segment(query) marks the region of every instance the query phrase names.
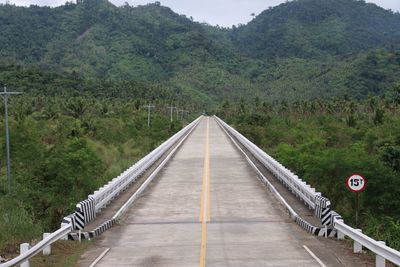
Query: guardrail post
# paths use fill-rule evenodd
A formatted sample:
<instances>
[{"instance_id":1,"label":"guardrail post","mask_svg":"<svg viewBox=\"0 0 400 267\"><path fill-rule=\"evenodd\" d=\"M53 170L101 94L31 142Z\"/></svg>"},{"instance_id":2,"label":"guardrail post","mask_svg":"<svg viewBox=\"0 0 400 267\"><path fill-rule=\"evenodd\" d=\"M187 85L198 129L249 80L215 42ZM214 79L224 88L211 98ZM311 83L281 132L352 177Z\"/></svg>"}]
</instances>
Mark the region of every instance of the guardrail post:
<instances>
[{"instance_id":1,"label":"guardrail post","mask_svg":"<svg viewBox=\"0 0 400 267\"><path fill-rule=\"evenodd\" d=\"M59 239L61 240L68 240L68 234L63 237ZM61 223L61 228L65 226L66 225L68 224L66 223Z\"/></svg>"},{"instance_id":2,"label":"guardrail post","mask_svg":"<svg viewBox=\"0 0 400 267\"><path fill-rule=\"evenodd\" d=\"M376 255L376 259L375 263L376 262L375 266L378 267L385 267L386 261L387 260L383 257L377 254ZM378 241L378 243L385 245L385 242L383 241Z\"/></svg>"},{"instance_id":3,"label":"guardrail post","mask_svg":"<svg viewBox=\"0 0 400 267\"><path fill-rule=\"evenodd\" d=\"M337 240L344 240L345 239L345 235L339 230L337 230Z\"/></svg>"},{"instance_id":4,"label":"guardrail post","mask_svg":"<svg viewBox=\"0 0 400 267\"><path fill-rule=\"evenodd\" d=\"M361 253L362 251L362 244L355 241L354 240L353 251L355 253ZM356 229L354 230L360 233L362 233L362 230L360 229Z\"/></svg>"},{"instance_id":5,"label":"guardrail post","mask_svg":"<svg viewBox=\"0 0 400 267\"><path fill-rule=\"evenodd\" d=\"M51 245L48 246L43 249L43 255L47 256L51 254ZM43 239L47 238L50 234L51 233L43 233Z\"/></svg>"},{"instance_id":6,"label":"guardrail post","mask_svg":"<svg viewBox=\"0 0 400 267\"><path fill-rule=\"evenodd\" d=\"M339 230L337 228L337 240L344 240L345 236L345 234ZM336 221L340 221L338 222L344 223L344 220L343 220L339 219L341 220L334 220Z\"/></svg>"},{"instance_id":7,"label":"guardrail post","mask_svg":"<svg viewBox=\"0 0 400 267\"><path fill-rule=\"evenodd\" d=\"M339 230L337 230L337 240L344 240L345 238L345 234Z\"/></svg>"},{"instance_id":8,"label":"guardrail post","mask_svg":"<svg viewBox=\"0 0 400 267\"><path fill-rule=\"evenodd\" d=\"M29 243L22 243L24 244L20 244L20 255L21 255L28 251L29 249ZM30 267L29 260L28 260L24 262L19 266L22 267Z\"/></svg>"}]
</instances>

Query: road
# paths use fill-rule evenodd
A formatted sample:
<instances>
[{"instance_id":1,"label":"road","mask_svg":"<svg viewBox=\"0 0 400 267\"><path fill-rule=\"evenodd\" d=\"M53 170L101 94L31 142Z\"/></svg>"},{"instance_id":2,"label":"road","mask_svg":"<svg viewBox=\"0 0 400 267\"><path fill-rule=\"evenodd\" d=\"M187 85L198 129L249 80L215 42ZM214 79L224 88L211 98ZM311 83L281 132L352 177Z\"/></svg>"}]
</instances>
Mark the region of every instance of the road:
<instances>
[{"instance_id":1,"label":"road","mask_svg":"<svg viewBox=\"0 0 400 267\"><path fill-rule=\"evenodd\" d=\"M214 119L205 117L168 164L137 201L120 223L105 233L81 258L79 266L89 266L91 262L107 248L111 248L96 266L272 266L368 266L369 262L351 254L347 248L335 241L311 236L294 223L273 196L256 177L255 173L217 124Z\"/></svg>"}]
</instances>

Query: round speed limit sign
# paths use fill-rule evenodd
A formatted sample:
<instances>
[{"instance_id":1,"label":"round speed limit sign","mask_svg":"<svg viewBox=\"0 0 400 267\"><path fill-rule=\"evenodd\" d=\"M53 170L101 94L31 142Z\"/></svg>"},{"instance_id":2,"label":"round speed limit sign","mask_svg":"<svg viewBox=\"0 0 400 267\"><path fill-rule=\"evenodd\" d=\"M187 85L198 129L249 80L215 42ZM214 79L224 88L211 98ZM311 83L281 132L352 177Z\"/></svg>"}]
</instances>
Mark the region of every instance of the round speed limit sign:
<instances>
[{"instance_id":1,"label":"round speed limit sign","mask_svg":"<svg viewBox=\"0 0 400 267\"><path fill-rule=\"evenodd\" d=\"M365 189L366 183L366 179L362 176L358 174L353 174L347 179L346 184L350 191L355 192L361 192Z\"/></svg>"}]
</instances>

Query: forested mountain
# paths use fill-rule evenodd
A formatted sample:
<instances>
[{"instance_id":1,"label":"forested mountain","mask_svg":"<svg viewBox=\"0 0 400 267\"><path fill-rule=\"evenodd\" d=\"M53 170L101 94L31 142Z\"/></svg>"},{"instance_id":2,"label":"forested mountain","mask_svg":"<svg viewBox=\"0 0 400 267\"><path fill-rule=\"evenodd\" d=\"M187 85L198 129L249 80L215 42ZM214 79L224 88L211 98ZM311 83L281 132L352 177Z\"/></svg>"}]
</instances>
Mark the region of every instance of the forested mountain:
<instances>
[{"instance_id":1,"label":"forested mountain","mask_svg":"<svg viewBox=\"0 0 400 267\"><path fill-rule=\"evenodd\" d=\"M248 24L232 29L231 36L234 44L243 52L254 57L270 58L295 56L293 57L312 58L333 55L347 56L357 54L362 51L378 48L386 48L391 49L400 47L400 15L396 14L364 1L344 0L299 0L288 2L264 11Z\"/></svg>"},{"instance_id":2,"label":"forested mountain","mask_svg":"<svg viewBox=\"0 0 400 267\"><path fill-rule=\"evenodd\" d=\"M0 5L0 25L2 33L0 37L0 60L5 64L31 64L38 65L45 70L68 73L92 80L116 81L120 80L156 84L173 91L179 91L195 100L213 105L223 99L236 100L258 97L274 100L339 96L349 94L357 98L365 98L369 93L382 94L396 83L399 75L400 15L365 2L353 0L303 0L291 1L265 11L248 24L228 29L197 23L183 15L179 15L157 2L143 6L133 7L126 5L117 7L105 0L83 0L55 8L32 6L28 8L11 5Z\"/></svg>"},{"instance_id":3,"label":"forested mountain","mask_svg":"<svg viewBox=\"0 0 400 267\"><path fill-rule=\"evenodd\" d=\"M48 65L58 66L65 70L81 72L90 77L100 77L128 79L143 79L155 81L164 80L180 67L184 67L189 63L185 55L190 56L190 60L205 58L224 55L228 52L217 44L211 42L201 25L194 23L185 17L177 15L168 8L155 4L134 8L127 6L118 8L104 0L86 0L79 4L68 4L54 9L33 6L29 8L17 7L8 5L2 6L1 23L4 30L1 39L3 45L2 56L14 58L28 62L38 62Z\"/></svg>"}]
</instances>

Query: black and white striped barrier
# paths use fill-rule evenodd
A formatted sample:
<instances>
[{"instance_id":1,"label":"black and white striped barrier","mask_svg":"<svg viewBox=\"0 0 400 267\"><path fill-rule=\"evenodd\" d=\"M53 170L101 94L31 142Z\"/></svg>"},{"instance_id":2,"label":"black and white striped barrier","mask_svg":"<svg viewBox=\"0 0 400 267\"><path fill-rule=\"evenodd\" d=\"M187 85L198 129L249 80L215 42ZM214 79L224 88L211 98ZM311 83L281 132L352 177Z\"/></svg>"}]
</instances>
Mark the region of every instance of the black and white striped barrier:
<instances>
[{"instance_id":1,"label":"black and white striped barrier","mask_svg":"<svg viewBox=\"0 0 400 267\"><path fill-rule=\"evenodd\" d=\"M94 199L89 197L87 200L82 201L76 205L76 209L74 214L75 220L75 230L80 230L84 229L85 225L90 222L95 218L96 218L95 204L95 200Z\"/></svg>"},{"instance_id":2,"label":"black and white striped barrier","mask_svg":"<svg viewBox=\"0 0 400 267\"><path fill-rule=\"evenodd\" d=\"M90 232L89 231L90 238L93 238L99 236L107 230L111 228L114 225L115 221L114 219L111 219L105 222L101 225L99 226L94 230Z\"/></svg>"},{"instance_id":3,"label":"black and white striped barrier","mask_svg":"<svg viewBox=\"0 0 400 267\"><path fill-rule=\"evenodd\" d=\"M86 232L73 232L69 234L68 235L68 240L76 241L83 240L90 240L90 234Z\"/></svg>"},{"instance_id":4,"label":"black and white striped barrier","mask_svg":"<svg viewBox=\"0 0 400 267\"><path fill-rule=\"evenodd\" d=\"M68 236L68 240L72 240L75 241L79 240L79 234L81 235L80 238L80 239L85 240L83 239L89 240L91 239L99 236L107 230L111 228L114 224L115 223L115 219L110 219L103 223L99 226L93 230L89 232L78 232L70 233Z\"/></svg>"},{"instance_id":5,"label":"black and white striped barrier","mask_svg":"<svg viewBox=\"0 0 400 267\"><path fill-rule=\"evenodd\" d=\"M321 224L327 226L333 226L336 219L342 219L342 217L336 212L331 209L331 203L327 198L320 196L316 196L315 201L315 210L314 210L316 217L320 219L321 220Z\"/></svg>"},{"instance_id":6,"label":"black and white striped barrier","mask_svg":"<svg viewBox=\"0 0 400 267\"><path fill-rule=\"evenodd\" d=\"M75 224L76 224L75 221L75 214L71 214L63 218L61 225L61 226L70 224L72 229L72 230L77 228L74 227L76 227Z\"/></svg>"},{"instance_id":7,"label":"black and white striped barrier","mask_svg":"<svg viewBox=\"0 0 400 267\"><path fill-rule=\"evenodd\" d=\"M73 230L83 230L86 224L92 221L96 217L95 208L95 202L93 198L89 198L89 199L79 202L76 206L75 212L63 218L61 226L71 224ZM70 233L66 239L71 240L79 240L79 233ZM81 239L89 239L89 235L87 236L81 232Z\"/></svg>"},{"instance_id":8,"label":"black and white striped barrier","mask_svg":"<svg viewBox=\"0 0 400 267\"><path fill-rule=\"evenodd\" d=\"M330 205L331 205L330 201L326 198L319 195L315 196L315 207L314 212L317 217L321 219L322 218L323 218L330 209Z\"/></svg>"},{"instance_id":9,"label":"black and white striped barrier","mask_svg":"<svg viewBox=\"0 0 400 267\"><path fill-rule=\"evenodd\" d=\"M333 229L334 228L322 227L318 227L314 226L300 217L298 215L295 220L298 225L308 232L316 236L327 237L337 238L337 230Z\"/></svg>"}]
</instances>

